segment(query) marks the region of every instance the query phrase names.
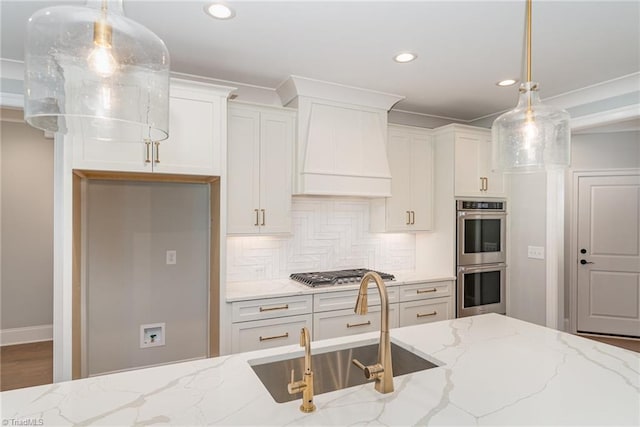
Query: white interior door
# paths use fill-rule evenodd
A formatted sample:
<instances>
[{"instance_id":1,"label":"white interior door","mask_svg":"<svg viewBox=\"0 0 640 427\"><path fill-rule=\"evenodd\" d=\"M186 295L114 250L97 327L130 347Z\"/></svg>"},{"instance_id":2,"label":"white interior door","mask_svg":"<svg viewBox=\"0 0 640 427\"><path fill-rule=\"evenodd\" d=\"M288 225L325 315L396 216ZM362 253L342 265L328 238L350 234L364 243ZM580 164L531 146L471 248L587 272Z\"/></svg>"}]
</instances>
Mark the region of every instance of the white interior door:
<instances>
[{"instance_id":1,"label":"white interior door","mask_svg":"<svg viewBox=\"0 0 640 427\"><path fill-rule=\"evenodd\" d=\"M578 185L578 256L576 261L578 302L577 307L577 331L582 332L590 332L640 337L640 174L621 176L580 177Z\"/></svg>"}]
</instances>

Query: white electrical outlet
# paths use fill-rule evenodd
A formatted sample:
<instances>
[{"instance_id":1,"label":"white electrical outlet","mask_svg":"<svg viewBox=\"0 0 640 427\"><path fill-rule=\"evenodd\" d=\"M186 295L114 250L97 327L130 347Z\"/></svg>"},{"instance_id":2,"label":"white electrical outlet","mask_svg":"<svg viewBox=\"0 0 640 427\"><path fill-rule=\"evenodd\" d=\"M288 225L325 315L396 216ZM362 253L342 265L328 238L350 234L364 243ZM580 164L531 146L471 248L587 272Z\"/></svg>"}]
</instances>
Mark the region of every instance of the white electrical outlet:
<instances>
[{"instance_id":1,"label":"white electrical outlet","mask_svg":"<svg viewBox=\"0 0 640 427\"><path fill-rule=\"evenodd\" d=\"M537 259L544 259L544 247L534 246L528 246L528 258Z\"/></svg>"},{"instance_id":2,"label":"white electrical outlet","mask_svg":"<svg viewBox=\"0 0 640 427\"><path fill-rule=\"evenodd\" d=\"M166 251L166 264L169 265L175 265L177 262L177 254L175 250L170 250Z\"/></svg>"}]
</instances>

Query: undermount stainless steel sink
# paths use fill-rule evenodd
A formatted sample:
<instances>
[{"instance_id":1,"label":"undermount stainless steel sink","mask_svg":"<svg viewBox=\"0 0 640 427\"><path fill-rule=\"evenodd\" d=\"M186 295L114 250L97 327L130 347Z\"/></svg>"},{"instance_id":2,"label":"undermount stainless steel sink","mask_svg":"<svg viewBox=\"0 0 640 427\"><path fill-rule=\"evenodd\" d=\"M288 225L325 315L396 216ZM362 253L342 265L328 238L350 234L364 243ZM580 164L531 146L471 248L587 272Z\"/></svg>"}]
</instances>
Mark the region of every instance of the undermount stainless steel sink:
<instances>
[{"instance_id":1,"label":"undermount stainless steel sink","mask_svg":"<svg viewBox=\"0 0 640 427\"><path fill-rule=\"evenodd\" d=\"M373 343L362 342L346 348L312 354L312 368L314 375L314 390L317 395L370 382L365 377L362 370L357 367L352 363L352 359L357 359L365 365L377 363L378 345L377 341ZM297 356L275 361L271 358L249 361L252 368L276 402L281 403L300 399L300 394L290 395L287 390L287 385L291 378L291 370L294 369L297 377L304 371L304 356ZM416 354L411 352L392 342L391 351L394 377L437 367L437 365Z\"/></svg>"}]
</instances>

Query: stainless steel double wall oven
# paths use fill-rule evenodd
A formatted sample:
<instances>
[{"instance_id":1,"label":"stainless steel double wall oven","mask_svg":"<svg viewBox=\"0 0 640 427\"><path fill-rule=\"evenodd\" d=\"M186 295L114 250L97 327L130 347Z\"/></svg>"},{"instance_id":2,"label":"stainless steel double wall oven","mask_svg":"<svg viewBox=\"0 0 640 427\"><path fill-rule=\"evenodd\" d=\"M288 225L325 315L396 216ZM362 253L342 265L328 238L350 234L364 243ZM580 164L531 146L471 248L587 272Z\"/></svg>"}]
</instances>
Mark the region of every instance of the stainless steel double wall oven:
<instances>
[{"instance_id":1,"label":"stainless steel double wall oven","mask_svg":"<svg viewBox=\"0 0 640 427\"><path fill-rule=\"evenodd\" d=\"M506 202L502 200L457 200L457 317L461 317L491 312L506 314Z\"/></svg>"}]
</instances>

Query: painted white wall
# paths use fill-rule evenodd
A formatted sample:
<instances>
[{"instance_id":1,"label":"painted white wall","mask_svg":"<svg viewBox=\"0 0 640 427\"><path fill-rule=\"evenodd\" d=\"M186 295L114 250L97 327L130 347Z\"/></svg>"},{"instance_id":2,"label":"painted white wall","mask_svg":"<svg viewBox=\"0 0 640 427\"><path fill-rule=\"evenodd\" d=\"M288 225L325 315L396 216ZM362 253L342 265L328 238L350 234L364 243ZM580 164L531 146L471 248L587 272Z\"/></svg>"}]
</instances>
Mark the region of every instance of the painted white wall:
<instances>
[{"instance_id":1,"label":"painted white wall","mask_svg":"<svg viewBox=\"0 0 640 427\"><path fill-rule=\"evenodd\" d=\"M44 138L43 132L30 127L20 120L10 121L3 120L12 115L4 110L0 128L1 174L1 289L1 329L44 327L50 335L53 319L53 141Z\"/></svg>"},{"instance_id":2,"label":"painted white wall","mask_svg":"<svg viewBox=\"0 0 640 427\"><path fill-rule=\"evenodd\" d=\"M87 366L89 375L207 356L209 212L208 187L202 184L148 183L113 181L89 181L87 185L87 277L86 281L87 307ZM141 324L166 323L165 346L140 348L139 337ZM167 250L176 250L176 265L166 264Z\"/></svg>"},{"instance_id":3,"label":"painted white wall","mask_svg":"<svg viewBox=\"0 0 640 427\"><path fill-rule=\"evenodd\" d=\"M533 173L531 174L518 174L508 176L510 191L508 205L508 219L509 223L508 250L509 254L508 265L507 315L520 319L542 325L546 325L546 260L530 259L527 254L529 245L546 247L547 178L545 173Z\"/></svg>"}]
</instances>

